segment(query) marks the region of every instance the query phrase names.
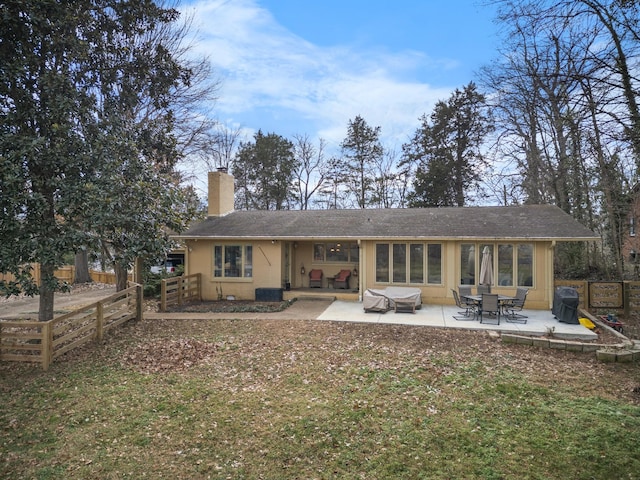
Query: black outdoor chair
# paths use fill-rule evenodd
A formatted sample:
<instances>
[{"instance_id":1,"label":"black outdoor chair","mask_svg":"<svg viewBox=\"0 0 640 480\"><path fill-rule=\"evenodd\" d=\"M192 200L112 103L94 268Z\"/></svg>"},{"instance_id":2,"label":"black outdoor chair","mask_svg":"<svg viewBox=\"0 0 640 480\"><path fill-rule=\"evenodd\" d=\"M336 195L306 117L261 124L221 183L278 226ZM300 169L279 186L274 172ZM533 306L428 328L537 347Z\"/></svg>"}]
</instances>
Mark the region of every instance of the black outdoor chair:
<instances>
[{"instance_id":1,"label":"black outdoor chair","mask_svg":"<svg viewBox=\"0 0 640 480\"><path fill-rule=\"evenodd\" d=\"M522 287L518 287L516 292L515 299L503 305L503 312L506 318L507 322L511 322L526 323L528 317L520 313L523 310L528 292L528 288Z\"/></svg>"},{"instance_id":2,"label":"black outdoor chair","mask_svg":"<svg viewBox=\"0 0 640 480\"><path fill-rule=\"evenodd\" d=\"M465 321L474 320L476 315L475 304L470 304L462 302L458 293L455 289L451 289L457 307L465 310L457 312L458 316L454 315L454 320Z\"/></svg>"},{"instance_id":3,"label":"black outdoor chair","mask_svg":"<svg viewBox=\"0 0 640 480\"><path fill-rule=\"evenodd\" d=\"M486 294L482 294L482 304L480 308L480 324L486 319L497 320L497 325L501 324L500 323L500 319L501 311L497 294L488 294L484 293Z\"/></svg>"}]
</instances>

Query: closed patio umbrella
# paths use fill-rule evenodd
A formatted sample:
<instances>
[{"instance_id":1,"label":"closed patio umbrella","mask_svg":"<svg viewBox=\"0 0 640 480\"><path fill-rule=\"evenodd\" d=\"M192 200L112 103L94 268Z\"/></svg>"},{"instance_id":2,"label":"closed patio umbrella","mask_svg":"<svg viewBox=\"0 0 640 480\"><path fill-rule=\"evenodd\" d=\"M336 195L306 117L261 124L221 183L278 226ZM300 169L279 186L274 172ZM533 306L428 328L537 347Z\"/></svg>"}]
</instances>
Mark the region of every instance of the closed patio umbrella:
<instances>
[{"instance_id":1,"label":"closed patio umbrella","mask_svg":"<svg viewBox=\"0 0 640 480\"><path fill-rule=\"evenodd\" d=\"M489 246L484 246L483 252L480 273L479 284L488 285L492 285L493 281L492 256Z\"/></svg>"}]
</instances>

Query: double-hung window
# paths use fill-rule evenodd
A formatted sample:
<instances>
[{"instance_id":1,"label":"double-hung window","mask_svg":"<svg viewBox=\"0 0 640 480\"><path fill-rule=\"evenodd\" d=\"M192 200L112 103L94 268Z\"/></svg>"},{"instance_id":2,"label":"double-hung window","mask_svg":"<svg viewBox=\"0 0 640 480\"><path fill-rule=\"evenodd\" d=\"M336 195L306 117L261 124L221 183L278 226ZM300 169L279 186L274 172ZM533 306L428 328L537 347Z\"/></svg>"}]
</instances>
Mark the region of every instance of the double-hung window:
<instances>
[{"instance_id":1,"label":"double-hung window","mask_svg":"<svg viewBox=\"0 0 640 480\"><path fill-rule=\"evenodd\" d=\"M521 244L460 244L460 283L465 284L477 284L479 269L482 259L482 253L487 245L492 253L492 267L494 267L494 285L511 287L516 286L533 287L533 244L525 243Z\"/></svg>"},{"instance_id":2,"label":"double-hung window","mask_svg":"<svg viewBox=\"0 0 640 480\"><path fill-rule=\"evenodd\" d=\"M214 278L252 278L252 245L214 245Z\"/></svg>"},{"instance_id":3,"label":"double-hung window","mask_svg":"<svg viewBox=\"0 0 640 480\"><path fill-rule=\"evenodd\" d=\"M344 242L338 241L336 242L314 243L313 248L313 263L320 263L325 262L328 263L359 263L359 247L357 242Z\"/></svg>"},{"instance_id":4,"label":"double-hung window","mask_svg":"<svg viewBox=\"0 0 640 480\"><path fill-rule=\"evenodd\" d=\"M427 284L442 284L442 244L418 243L399 243L378 243L375 248L376 258L376 282L381 283L422 285Z\"/></svg>"}]
</instances>

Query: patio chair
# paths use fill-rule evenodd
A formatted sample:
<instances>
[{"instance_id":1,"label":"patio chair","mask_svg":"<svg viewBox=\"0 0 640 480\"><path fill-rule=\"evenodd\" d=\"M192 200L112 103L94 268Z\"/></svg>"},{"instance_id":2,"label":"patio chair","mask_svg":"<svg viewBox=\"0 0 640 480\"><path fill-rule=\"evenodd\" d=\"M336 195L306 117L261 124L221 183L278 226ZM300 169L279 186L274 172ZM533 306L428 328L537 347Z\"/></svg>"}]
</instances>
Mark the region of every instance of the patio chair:
<instances>
[{"instance_id":1,"label":"patio chair","mask_svg":"<svg viewBox=\"0 0 640 480\"><path fill-rule=\"evenodd\" d=\"M487 293L491 293L491 289L490 285L479 284L477 288L477 294L480 295Z\"/></svg>"},{"instance_id":2,"label":"patio chair","mask_svg":"<svg viewBox=\"0 0 640 480\"><path fill-rule=\"evenodd\" d=\"M500 319L501 311L497 294L482 294L482 300L481 309L479 313L480 317L480 323L483 323L483 320L487 318L487 317L492 320L497 320L497 325L501 324L500 323Z\"/></svg>"},{"instance_id":3,"label":"patio chair","mask_svg":"<svg viewBox=\"0 0 640 480\"><path fill-rule=\"evenodd\" d=\"M349 279L351 275L351 270L341 270L334 278L334 288L338 288L349 289Z\"/></svg>"},{"instance_id":4,"label":"patio chair","mask_svg":"<svg viewBox=\"0 0 640 480\"><path fill-rule=\"evenodd\" d=\"M518 287L516 292L515 299L503 305L503 312L506 318L507 322L511 322L526 323L528 317L520 313L523 309L528 293L528 288L522 287Z\"/></svg>"},{"instance_id":5,"label":"patio chair","mask_svg":"<svg viewBox=\"0 0 640 480\"><path fill-rule=\"evenodd\" d=\"M472 295L472 287L469 285L460 285L458 288L459 295L461 302L465 307L474 310L474 317L476 313L476 302L467 298Z\"/></svg>"},{"instance_id":6,"label":"patio chair","mask_svg":"<svg viewBox=\"0 0 640 480\"><path fill-rule=\"evenodd\" d=\"M313 269L309 271L309 287L312 288L322 288L323 284L323 271L320 269Z\"/></svg>"},{"instance_id":7,"label":"patio chair","mask_svg":"<svg viewBox=\"0 0 640 480\"><path fill-rule=\"evenodd\" d=\"M472 294L472 287L469 285L459 285L458 290L460 297L471 296Z\"/></svg>"},{"instance_id":8,"label":"patio chair","mask_svg":"<svg viewBox=\"0 0 640 480\"><path fill-rule=\"evenodd\" d=\"M458 293L455 289L451 289L457 307L465 310L457 312L459 316L453 315L454 319L460 321L467 321L475 319L476 312L475 305L462 302Z\"/></svg>"}]
</instances>

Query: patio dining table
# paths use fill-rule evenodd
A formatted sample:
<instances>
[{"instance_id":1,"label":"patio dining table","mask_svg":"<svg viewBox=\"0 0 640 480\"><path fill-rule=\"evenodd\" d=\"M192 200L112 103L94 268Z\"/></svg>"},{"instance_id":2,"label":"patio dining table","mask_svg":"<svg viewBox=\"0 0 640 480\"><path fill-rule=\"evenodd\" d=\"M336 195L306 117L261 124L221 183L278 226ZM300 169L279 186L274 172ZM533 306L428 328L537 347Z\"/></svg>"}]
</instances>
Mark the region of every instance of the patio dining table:
<instances>
[{"instance_id":1,"label":"patio dining table","mask_svg":"<svg viewBox=\"0 0 640 480\"><path fill-rule=\"evenodd\" d=\"M476 315L482 315L482 295L465 295L461 298L472 301L478 308ZM498 303L501 308L506 304L512 302L518 298L512 296L506 295L498 294Z\"/></svg>"}]
</instances>

